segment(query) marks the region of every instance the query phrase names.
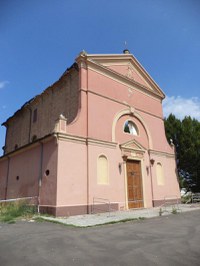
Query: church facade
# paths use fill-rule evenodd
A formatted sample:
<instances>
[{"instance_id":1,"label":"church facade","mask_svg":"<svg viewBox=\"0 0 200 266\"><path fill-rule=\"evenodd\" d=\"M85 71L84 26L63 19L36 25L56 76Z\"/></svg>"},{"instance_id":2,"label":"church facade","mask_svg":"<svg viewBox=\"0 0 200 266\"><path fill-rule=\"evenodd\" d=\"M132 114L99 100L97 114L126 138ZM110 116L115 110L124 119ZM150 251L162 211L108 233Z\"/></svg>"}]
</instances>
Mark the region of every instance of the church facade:
<instances>
[{"instance_id":1,"label":"church facade","mask_svg":"<svg viewBox=\"0 0 200 266\"><path fill-rule=\"evenodd\" d=\"M96 205L106 209L107 203L112 209L121 210L161 206L166 198L173 201L181 198L177 179L174 146L168 144L165 135L162 106L162 101L165 96L159 87L132 54L126 49L123 54L104 54L106 55L80 53L71 67L64 72L60 79L41 93L26 103L11 117L2 124L7 128L4 154L0 159L0 200L31 197L36 197L41 212L45 212L58 216L90 213Z\"/></svg>"}]
</instances>

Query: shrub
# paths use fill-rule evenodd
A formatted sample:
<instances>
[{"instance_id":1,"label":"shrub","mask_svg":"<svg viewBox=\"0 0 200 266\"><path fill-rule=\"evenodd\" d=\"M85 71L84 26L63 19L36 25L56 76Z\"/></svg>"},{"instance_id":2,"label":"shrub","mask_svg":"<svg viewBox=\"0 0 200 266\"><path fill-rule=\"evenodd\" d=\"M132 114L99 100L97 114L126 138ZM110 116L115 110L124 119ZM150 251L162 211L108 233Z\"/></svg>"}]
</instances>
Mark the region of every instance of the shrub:
<instances>
[{"instance_id":1,"label":"shrub","mask_svg":"<svg viewBox=\"0 0 200 266\"><path fill-rule=\"evenodd\" d=\"M29 205L25 202L21 202L17 201L19 202L14 202L4 203L1 205L0 206L0 221L4 222L8 222L15 221L16 218L22 217L29 218L33 216L37 211L37 210L36 206L30 205Z\"/></svg>"}]
</instances>

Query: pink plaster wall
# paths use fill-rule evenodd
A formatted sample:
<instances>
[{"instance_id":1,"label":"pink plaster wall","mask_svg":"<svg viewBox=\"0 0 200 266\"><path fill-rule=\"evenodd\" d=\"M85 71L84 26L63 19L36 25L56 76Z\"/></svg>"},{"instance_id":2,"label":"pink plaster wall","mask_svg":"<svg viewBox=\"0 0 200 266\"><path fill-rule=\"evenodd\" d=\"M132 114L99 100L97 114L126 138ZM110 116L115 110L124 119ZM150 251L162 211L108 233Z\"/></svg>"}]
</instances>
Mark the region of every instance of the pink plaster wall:
<instances>
[{"instance_id":1,"label":"pink plaster wall","mask_svg":"<svg viewBox=\"0 0 200 266\"><path fill-rule=\"evenodd\" d=\"M88 97L89 102L88 111L89 109L88 116L89 125L88 135L89 137L101 140L110 141L112 141L112 124L115 117L118 111L122 108L123 108L123 105L115 102L110 101L106 98L100 97L94 94L89 94Z\"/></svg>"},{"instance_id":2,"label":"pink plaster wall","mask_svg":"<svg viewBox=\"0 0 200 266\"><path fill-rule=\"evenodd\" d=\"M108 199L112 202L117 202L122 207L126 206L125 205L125 198L124 175L124 170L123 166L121 174L119 170L119 165L122 161L121 152L119 148L112 148L100 146L89 145L89 174L90 180L89 184L90 197L90 201L92 204L93 198L94 197L98 197ZM109 184L107 185L98 184L97 181L97 165L98 157L101 155L107 156L106 157L108 161L109 175Z\"/></svg>"},{"instance_id":3,"label":"pink plaster wall","mask_svg":"<svg viewBox=\"0 0 200 266\"><path fill-rule=\"evenodd\" d=\"M134 139L135 140L139 142L144 148L148 149L149 147L148 137L145 130L144 126L136 117L129 115L123 115L122 118L121 116L117 122L115 130L115 136L116 142L121 143L121 144L129 141ZM126 120L131 121L135 124L138 129L138 134L137 136L124 132L124 127Z\"/></svg>"},{"instance_id":4,"label":"pink plaster wall","mask_svg":"<svg viewBox=\"0 0 200 266\"><path fill-rule=\"evenodd\" d=\"M87 118L87 95L85 91L81 91L80 98L81 96L80 104L80 108L78 113L77 116L74 121L67 125L66 132L67 133L74 135L79 135L77 136L85 137L87 134L87 122L86 124Z\"/></svg>"},{"instance_id":5,"label":"pink plaster wall","mask_svg":"<svg viewBox=\"0 0 200 266\"><path fill-rule=\"evenodd\" d=\"M43 155L42 176L42 180L40 192L40 205L56 205L57 189L57 164L58 150L58 146L55 138L43 144ZM49 170L49 174L47 177L46 173L46 170Z\"/></svg>"},{"instance_id":6,"label":"pink plaster wall","mask_svg":"<svg viewBox=\"0 0 200 266\"><path fill-rule=\"evenodd\" d=\"M40 150L39 146L38 146L31 149L27 150L22 153L20 153L16 154L11 157L10 156L9 173L8 180L7 199L27 197L31 197L38 196L38 188L39 168L39 164ZM19 180L17 180L17 175L19 178Z\"/></svg>"},{"instance_id":7,"label":"pink plaster wall","mask_svg":"<svg viewBox=\"0 0 200 266\"><path fill-rule=\"evenodd\" d=\"M54 140L47 142L43 144L43 156L41 157L42 144L36 144L28 149L23 151L14 153L10 157L8 180L8 185L6 199L22 198L27 197L36 197L40 194L40 205L56 205L56 191L57 169L57 147L55 139ZM5 194L7 174L8 167L7 166L8 162L7 158L0 160L0 179L1 183L0 196L1 199L5 199ZM39 179L42 173L42 186L39 192ZM48 177L45 175L45 171L49 168L50 174ZM41 173L41 160L43 160L42 171Z\"/></svg>"},{"instance_id":8,"label":"pink plaster wall","mask_svg":"<svg viewBox=\"0 0 200 266\"><path fill-rule=\"evenodd\" d=\"M159 99L148 95L141 91L141 89L136 89L136 87L131 89L131 86L123 84L118 80L118 81L100 74L91 70L87 70L89 71L88 76L89 80L88 81L88 89L99 94L129 105L140 110L142 110L151 114L159 117L163 117L162 107L161 102Z\"/></svg>"},{"instance_id":9,"label":"pink plaster wall","mask_svg":"<svg viewBox=\"0 0 200 266\"><path fill-rule=\"evenodd\" d=\"M153 180L153 188L154 200L163 199L166 197L169 198L173 198L177 197L179 200L180 196L180 193L179 186L176 174L176 167L174 158L172 158L165 156L161 156L153 154L150 156L155 159L155 162L152 168ZM157 163L161 163L162 167L163 167L165 183L164 185L158 185L157 182L156 169L156 165Z\"/></svg>"},{"instance_id":10,"label":"pink plaster wall","mask_svg":"<svg viewBox=\"0 0 200 266\"><path fill-rule=\"evenodd\" d=\"M57 205L60 206L83 205L87 204L87 172L86 174L87 164L86 145L81 143L76 143L68 141L60 140L59 139L58 162L57 188Z\"/></svg>"},{"instance_id":11,"label":"pink plaster wall","mask_svg":"<svg viewBox=\"0 0 200 266\"><path fill-rule=\"evenodd\" d=\"M143 112L138 112L143 118L148 127L152 139L153 145L152 149L156 150L169 153L174 154L174 150L169 144L166 138L165 132L164 123L163 119L160 119L154 116L147 114Z\"/></svg>"},{"instance_id":12,"label":"pink plaster wall","mask_svg":"<svg viewBox=\"0 0 200 266\"><path fill-rule=\"evenodd\" d=\"M147 208L151 208L152 206L152 179L151 172L149 167L150 165L148 152L146 151L144 155L143 166L142 172L143 186L143 196L146 209Z\"/></svg>"}]
</instances>

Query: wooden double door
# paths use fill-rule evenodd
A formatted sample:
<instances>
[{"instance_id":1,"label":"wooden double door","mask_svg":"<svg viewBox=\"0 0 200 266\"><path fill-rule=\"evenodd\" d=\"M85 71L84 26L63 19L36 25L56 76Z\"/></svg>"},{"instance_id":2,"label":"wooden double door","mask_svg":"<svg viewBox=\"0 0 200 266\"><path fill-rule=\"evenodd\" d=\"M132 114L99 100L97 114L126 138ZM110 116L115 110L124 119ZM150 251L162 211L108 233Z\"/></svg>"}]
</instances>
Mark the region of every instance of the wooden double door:
<instances>
[{"instance_id":1,"label":"wooden double door","mask_svg":"<svg viewBox=\"0 0 200 266\"><path fill-rule=\"evenodd\" d=\"M141 169L141 162L139 161L129 160L126 162L127 174L127 180L128 200L128 207L131 208L140 208L144 207L143 194L142 180Z\"/></svg>"}]
</instances>

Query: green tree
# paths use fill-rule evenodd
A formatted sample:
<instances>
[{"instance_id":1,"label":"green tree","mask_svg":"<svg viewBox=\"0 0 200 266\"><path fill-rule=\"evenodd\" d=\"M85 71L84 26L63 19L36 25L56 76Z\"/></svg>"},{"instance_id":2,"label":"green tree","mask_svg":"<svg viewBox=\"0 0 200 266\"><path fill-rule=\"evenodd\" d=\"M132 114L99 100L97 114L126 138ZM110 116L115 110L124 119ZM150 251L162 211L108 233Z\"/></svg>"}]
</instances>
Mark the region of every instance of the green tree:
<instances>
[{"instance_id":1,"label":"green tree","mask_svg":"<svg viewBox=\"0 0 200 266\"><path fill-rule=\"evenodd\" d=\"M179 175L180 183L181 187L186 187L193 191L200 191L200 123L197 119L193 119L189 116L184 118L182 121L176 118L174 115L170 114L168 118L165 121L165 126L166 136L168 140L172 139L176 149L177 166Z\"/></svg>"}]
</instances>

